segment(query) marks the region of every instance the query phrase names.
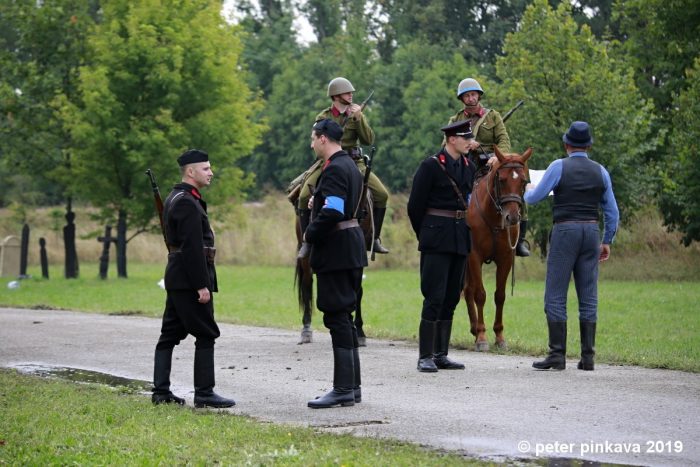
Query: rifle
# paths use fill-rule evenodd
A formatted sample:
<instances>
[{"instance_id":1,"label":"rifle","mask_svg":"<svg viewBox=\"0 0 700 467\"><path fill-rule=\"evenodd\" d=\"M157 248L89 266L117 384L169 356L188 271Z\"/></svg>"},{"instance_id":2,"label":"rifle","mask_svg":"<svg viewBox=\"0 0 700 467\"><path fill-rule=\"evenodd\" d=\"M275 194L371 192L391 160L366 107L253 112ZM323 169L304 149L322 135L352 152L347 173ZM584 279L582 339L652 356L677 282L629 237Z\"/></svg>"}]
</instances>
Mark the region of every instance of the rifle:
<instances>
[{"instance_id":1,"label":"rifle","mask_svg":"<svg viewBox=\"0 0 700 467\"><path fill-rule=\"evenodd\" d=\"M513 113L517 110L525 103L522 99L516 103L516 105L509 110L502 118L502 120L504 123L511 117ZM478 157L480 160L484 161L489 159L488 155L479 143L479 150L481 150L481 154L476 155L476 151L474 151L475 155L474 157Z\"/></svg>"},{"instance_id":2,"label":"rifle","mask_svg":"<svg viewBox=\"0 0 700 467\"><path fill-rule=\"evenodd\" d=\"M504 122L510 118L510 116L524 104L524 100L520 100L516 105L507 112L502 118L503 122Z\"/></svg>"},{"instance_id":3,"label":"rifle","mask_svg":"<svg viewBox=\"0 0 700 467\"><path fill-rule=\"evenodd\" d=\"M371 90L369 95L367 97L360 105L360 111L363 111L368 103L372 97L374 93L374 90ZM346 113L340 127L344 128L346 124L349 117Z\"/></svg>"},{"instance_id":4,"label":"rifle","mask_svg":"<svg viewBox=\"0 0 700 467\"><path fill-rule=\"evenodd\" d=\"M156 209L158 213L160 224L161 230L166 247L169 250L165 229L163 217L164 206L156 180L154 175L150 168L144 173L149 177L154 196L154 201Z\"/></svg>"}]
</instances>

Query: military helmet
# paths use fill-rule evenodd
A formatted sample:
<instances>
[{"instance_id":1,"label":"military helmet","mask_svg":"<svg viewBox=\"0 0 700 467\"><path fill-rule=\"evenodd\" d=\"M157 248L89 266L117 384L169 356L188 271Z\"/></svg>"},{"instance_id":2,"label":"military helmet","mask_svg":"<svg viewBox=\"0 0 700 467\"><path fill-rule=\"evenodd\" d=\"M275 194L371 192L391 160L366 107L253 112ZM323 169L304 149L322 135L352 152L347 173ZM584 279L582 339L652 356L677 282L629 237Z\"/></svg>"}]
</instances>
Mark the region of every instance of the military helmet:
<instances>
[{"instance_id":1,"label":"military helmet","mask_svg":"<svg viewBox=\"0 0 700 467\"><path fill-rule=\"evenodd\" d=\"M458 86L457 94L457 98L460 99L463 94L470 91L477 91L481 95L485 94L478 81L472 78L466 78L461 81Z\"/></svg>"},{"instance_id":2,"label":"military helmet","mask_svg":"<svg viewBox=\"0 0 700 467\"><path fill-rule=\"evenodd\" d=\"M341 77L337 77L330 81L328 87L328 91L327 95L330 97L350 92L354 92L355 90L350 81L345 78Z\"/></svg>"}]
</instances>

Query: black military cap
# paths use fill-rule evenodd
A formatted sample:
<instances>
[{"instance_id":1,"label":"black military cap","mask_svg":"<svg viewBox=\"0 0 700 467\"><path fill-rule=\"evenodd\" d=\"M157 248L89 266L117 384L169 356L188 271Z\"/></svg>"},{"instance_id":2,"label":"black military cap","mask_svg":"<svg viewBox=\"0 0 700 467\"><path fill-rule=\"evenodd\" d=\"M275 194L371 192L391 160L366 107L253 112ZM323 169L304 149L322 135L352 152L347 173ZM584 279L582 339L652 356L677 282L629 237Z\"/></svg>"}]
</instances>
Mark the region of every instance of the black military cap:
<instances>
[{"instance_id":1,"label":"black military cap","mask_svg":"<svg viewBox=\"0 0 700 467\"><path fill-rule=\"evenodd\" d=\"M209 160L206 152L196 149L190 149L185 152L178 157L177 161L180 167L190 164L195 163L202 162L206 162Z\"/></svg>"},{"instance_id":2,"label":"black military cap","mask_svg":"<svg viewBox=\"0 0 700 467\"><path fill-rule=\"evenodd\" d=\"M325 119L317 121L312 128L319 134L326 135L331 139L338 142L340 141L343 135L343 130L341 126L332 119Z\"/></svg>"},{"instance_id":3,"label":"black military cap","mask_svg":"<svg viewBox=\"0 0 700 467\"><path fill-rule=\"evenodd\" d=\"M466 138L474 138L471 127L471 124L469 120L462 120L449 124L441 129L445 134L445 136L462 136Z\"/></svg>"}]
</instances>

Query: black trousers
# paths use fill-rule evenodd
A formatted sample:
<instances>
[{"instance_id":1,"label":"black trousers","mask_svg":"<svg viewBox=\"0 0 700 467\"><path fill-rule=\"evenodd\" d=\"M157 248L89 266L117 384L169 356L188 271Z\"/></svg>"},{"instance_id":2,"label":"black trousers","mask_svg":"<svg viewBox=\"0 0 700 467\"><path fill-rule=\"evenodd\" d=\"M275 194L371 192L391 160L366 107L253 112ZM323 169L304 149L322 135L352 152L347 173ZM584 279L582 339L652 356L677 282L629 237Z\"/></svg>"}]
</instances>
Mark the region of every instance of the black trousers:
<instances>
[{"instance_id":1,"label":"black trousers","mask_svg":"<svg viewBox=\"0 0 700 467\"><path fill-rule=\"evenodd\" d=\"M352 314L356 307L358 293L361 286L363 268L334 271L326 273L317 273L317 308L324 313L324 324L329 330L334 347L351 349L357 347L357 335L353 321Z\"/></svg>"},{"instance_id":2,"label":"black trousers","mask_svg":"<svg viewBox=\"0 0 700 467\"><path fill-rule=\"evenodd\" d=\"M460 299L460 295L463 285L466 256L446 253L425 253L421 252L420 264L421 290L424 298L421 318L429 321L446 320L452 320L455 309Z\"/></svg>"},{"instance_id":3,"label":"black trousers","mask_svg":"<svg viewBox=\"0 0 700 467\"><path fill-rule=\"evenodd\" d=\"M167 294L166 303L162 321L161 334L156 346L156 350L173 348L190 333L196 339L195 344L196 348L206 349L214 347L215 339L221 335L214 317L214 307L213 298L206 304L199 303L197 290L168 290Z\"/></svg>"}]
</instances>

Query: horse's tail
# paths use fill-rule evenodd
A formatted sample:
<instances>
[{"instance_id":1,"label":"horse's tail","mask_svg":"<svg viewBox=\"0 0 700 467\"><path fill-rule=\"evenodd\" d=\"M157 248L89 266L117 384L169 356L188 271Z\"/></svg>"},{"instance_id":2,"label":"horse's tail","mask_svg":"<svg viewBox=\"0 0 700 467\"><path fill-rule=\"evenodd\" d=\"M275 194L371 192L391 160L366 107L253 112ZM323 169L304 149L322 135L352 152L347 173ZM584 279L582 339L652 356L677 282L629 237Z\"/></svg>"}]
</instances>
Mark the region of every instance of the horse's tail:
<instances>
[{"instance_id":1,"label":"horse's tail","mask_svg":"<svg viewBox=\"0 0 700 467\"><path fill-rule=\"evenodd\" d=\"M310 268L307 259L297 259L296 262L294 282L296 288L298 304L301 311L311 310L311 304L313 300L313 285Z\"/></svg>"}]
</instances>

